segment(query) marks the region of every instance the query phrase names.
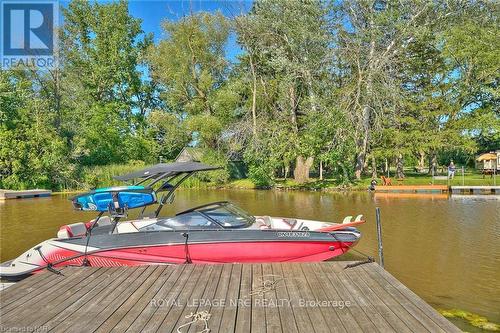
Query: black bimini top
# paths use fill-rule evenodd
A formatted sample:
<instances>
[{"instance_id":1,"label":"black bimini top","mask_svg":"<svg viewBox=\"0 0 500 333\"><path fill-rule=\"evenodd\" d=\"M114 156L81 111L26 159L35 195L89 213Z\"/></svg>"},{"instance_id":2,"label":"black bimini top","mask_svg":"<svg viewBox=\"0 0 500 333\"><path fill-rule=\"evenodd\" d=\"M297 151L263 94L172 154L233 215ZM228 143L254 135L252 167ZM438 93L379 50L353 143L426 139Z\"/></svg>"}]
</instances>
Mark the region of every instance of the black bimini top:
<instances>
[{"instance_id":1,"label":"black bimini top","mask_svg":"<svg viewBox=\"0 0 500 333\"><path fill-rule=\"evenodd\" d=\"M144 178L152 178L156 176L163 175L172 176L177 175L183 173L190 173L200 171L206 171L219 169L221 167L211 166L197 162L176 162L172 163L162 163L151 166L147 168L123 175L114 177L116 179L122 181L128 181L133 179Z\"/></svg>"}]
</instances>

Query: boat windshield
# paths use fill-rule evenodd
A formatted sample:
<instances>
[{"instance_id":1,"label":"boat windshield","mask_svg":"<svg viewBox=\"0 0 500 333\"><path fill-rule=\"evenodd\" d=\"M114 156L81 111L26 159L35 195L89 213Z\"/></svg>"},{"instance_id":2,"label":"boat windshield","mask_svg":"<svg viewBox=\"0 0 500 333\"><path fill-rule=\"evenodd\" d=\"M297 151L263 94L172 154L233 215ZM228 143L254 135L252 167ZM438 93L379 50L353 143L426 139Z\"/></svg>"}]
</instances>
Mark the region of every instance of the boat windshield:
<instances>
[{"instance_id":1,"label":"boat windshield","mask_svg":"<svg viewBox=\"0 0 500 333\"><path fill-rule=\"evenodd\" d=\"M234 228L242 228L251 226L255 222L255 218L247 213L242 209L227 202L220 202L218 203L213 203L199 207L180 213L173 217L161 220L156 223L155 229L160 230L166 228L178 230L193 229L211 229ZM146 229L148 230L152 230L151 226Z\"/></svg>"},{"instance_id":2,"label":"boat windshield","mask_svg":"<svg viewBox=\"0 0 500 333\"><path fill-rule=\"evenodd\" d=\"M201 213L216 221L224 228L237 228L248 227L255 222L255 218L240 208L228 202L220 203L213 204L203 207L196 209L196 211Z\"/></svg>"}]
</instances>

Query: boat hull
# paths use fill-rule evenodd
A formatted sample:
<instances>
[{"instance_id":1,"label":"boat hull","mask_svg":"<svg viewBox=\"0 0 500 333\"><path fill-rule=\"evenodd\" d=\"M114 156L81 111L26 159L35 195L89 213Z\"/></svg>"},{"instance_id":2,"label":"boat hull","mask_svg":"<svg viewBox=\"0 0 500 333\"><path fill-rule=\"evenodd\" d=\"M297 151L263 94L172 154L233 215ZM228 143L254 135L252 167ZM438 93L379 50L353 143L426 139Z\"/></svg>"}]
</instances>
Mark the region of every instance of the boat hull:
<instances>
[{"instance_id":1,"label":"boat hull","mask_svg":"<svg viewBox=\"0 0 500 333\"><path fill-rule=\"evenodd\" d=\"M169 231L136 233L112 235L96 235L91 237L87 246L87 238L52 239L41 243L39 249L31 249L13 261L14 266L0 267L0 276L6 278L29 274L43 270L49 266L56 268L70 265L79 266L86 264L97 267L128 266L159 264L171 264L194 263L203 264L236 263L287 262L314 262L327 260L347 252L359 239L359 233L355 230L330 233L307 231L244 230L212 231L195 231L177 232Z\"/></svg>"}]
</instances>

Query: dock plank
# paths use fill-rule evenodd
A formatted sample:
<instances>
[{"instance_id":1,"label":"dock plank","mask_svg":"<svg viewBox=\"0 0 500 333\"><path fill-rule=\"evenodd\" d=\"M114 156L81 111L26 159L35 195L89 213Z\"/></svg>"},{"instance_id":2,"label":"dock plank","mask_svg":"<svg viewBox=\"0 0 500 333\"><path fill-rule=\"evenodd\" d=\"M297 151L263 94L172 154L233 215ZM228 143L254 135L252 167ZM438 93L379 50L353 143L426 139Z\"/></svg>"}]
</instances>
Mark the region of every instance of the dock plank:
<instances>
[{"instance_id":1,"label":"dock plank","mask_svg":"<svg viewBox=\"0 0 500 333\"><path fill-rule=\"evenodd\" d=\"M96 332L109 332L134 308L137 303L150 288L153 285L157 282L160 276L164 272L164 267L158 266L139 286L126 300L126 301L119 306L115 306L115 310L96 330Z\"/></svg>"},{"instance_id":2,"label":"dock plank","mask_svg":"<svg viewBox=\"0 0 500 333\"><path fill-rule=\"evenodd\" d=\"M117 278L125 272L125 270L117 268L107 269L101 269L95 273L96 278L90 277L80 289L76 292L62 300L59 299L47 305L46 311L45 308L38 317L31 321L29 325L33 327L42 326L49 328L55 327L64 321L73 314L79 311L85 311L84 305L99 295L99 293L109 287L109 281L112 281ZM102 273L98 276L97 278L97 273Z\"/></svg>"},{"instance_id":3,"label":"dock plank","mask_svg":"<svg viewBox=\"0 0 500 333\"><path fill-rule=\"evenodd\" d=\"M172 323L175 325L179 320L181 315L191 298L193 291L197 290L195 287L203 284L203 277L202 272L207 269L207 265L195 265L192 275L187 280L187 282L182 290L175 300L177 302L172 305L170 310L166 316L162 316L160 311L156 311L159 316L158 320L150 320L147 326L145 327L144 332L153 332L157 331L162 332L170 332L166 329L170 327L173 331Z\"/></svg>"},{"instance_id":4,"label":"dock plank","mask_svg":"<svg viewBox=\"0 0 500 333\"><path fill-rule=\"evenodd\" d=\"M21 305L16 309L7 314L2 311L2 322L9 323L15 324L19 317L24 318L28 316L36 321L41 317L46 318L53 309L66 299L70 298L73 294L84 287L83 284L87 278L92 280L95 277L99 277L103 272L103 270L97 269L90 269L84 271L79 274L73 274L68 277L65 284L56 285L58 288L55 293L52 288L46 290L33 298L26 304ZM43 308L45 311L39 311L39 306L36 304L45 304ZM40 316L38 317L34 318L33 313Z\"/></svg>"},{"instance_id":5,"label":"dock plank","mask_svg":"<svg viewBox=\"0 0 500 333\"><path fill-rule=\"evenodd\" d=\"M0 292L0 331L9 331L37 328L52 332L170 332L195 333L204 329L206 323L211 332L392 332L459 332L461 331L390 274L375 263L344 269L347 262L326 262L322 263L286 263L152 266L96 268L87 267L62 269L64 276L45 273L33 276ZM340 307L328 301L349 301L351 306ZM196 321L190 314L206 314ZM273 281L277 283L262 284L263 277ZM309 305L300 304L301 300L312 301Z\"/></svg>"},{"instance_id":6,"label":"dock plank","mask_svg":"<svg viewBox=\"0 0 500 333\"><path fill-rule=\"evenodd\" d=\"M252 331L257 333L266 332L266 316L265 309L261 306L263 295L260 295L258 292L262 286L262 264L251 264L252 272L252 287L250 292L251 294L252 311L251 316L251 323Z\"/></svg>"},{"instance_id":7,"label":"dock plank","mask_svg":"<svg viewBox=\"0 0 500 333\"><path fill-rule=\"evenodd\" d=\"M73 312L68 318L53 329L56 332L78 331L81 332L85 331L91 323L95 325L95 319L101 312L106 311L108 305L115 300L126 287L129 284L125 281L134 279L141 275L144 271L146 267L139 267L139 268L128 270L125 269L123 274L114 281L111 284L110 288L107 288L101 293L92 299L83 306L84 311Z\"/></svg>"},{"instance_id":8,"label":"dock plank","mask_svg":"<svg viewBox=\"0 0 500 333\"><path fill-rule=\"evenodd\" d=\"M367 270L368 274L371 278L375 280L382 285L384 289L410 313L424 326L427 331L432 332L443 332L443 330L421 311L411 302L405 297L388 281L382 276L372 269L371 270Z\"/></svg>"},{"instance_id":9,"label":"dock plank","mask_svg":"<svg viewBox=\"0 0 500 333\"><path fill-rule=\"evenodd\" d=\"M250 294L252 286L252 269L251 265L243 265L242 270L242 275L240 283L240 290L238 299L241 303L237 310L237 318L235 332L242 333L251 331L252 306Z\"/></svg>"},{"instance_id":10,"label":"dock plank","mask_svg":"<svg viewBox=\"0 0 500 333\"><path fill-rule=\"evenodd\" d=\"M213 300L215 300L215 294L217 290L221 275L223 266L221 265L215 265L212 272L211 276L208 278L207 285L203 294L202 299L202 304L199 304L194 312L203 312L205 311L209 313L212 307ZM199 331L198 326L196 325L190 325L189 332L195 333ZM214 303L213 307L220 305Z\"/></svg>"},{"instance_id":11,"label":"dock plank","mask_svg":"<svg viewBox=\"0 0 500 333\"><path fill-rule=\"evenodd\" d=\"M370 270L379 274L395 288L400 292L403 297L411 302L415 306L423 312L431 321L435 323L439 326L441 331L452 332L461 332L459 329L444 317L440 315L436 315L436 310L432 308L429 304L425 302L417 295L399 281L393 276L383 269L378 265L372 265L372 269Z\"/></svg>"},{"instance_id":12,"label":"dock plank","mask_svg":"<svg viewBox=\"0 0 500 333\"><path fill-rule=\"evenodd\" d=\"M137 307L136 317L130 325L121 322L112 330L116 332L139 332L143 331L145 326L153 319L157 319L161 314L157 314L157 312L162 312L165 316L170 309L169 302L175 299L184 286L193 270L195 266L189 265L181 265L177 266L171 266L167 269L173 269L172 273L165 282L165 283L151 299L147 299L141 312L141 307Z\"/></svg>"},{"instance_id":13,"label":"dock plank","mask_svg":"<svg viewBox=\"0 0 500 333\"><path fill-rule=\"evenodd\" d=\"M295 317L295 321L299 332L312 332L313 323L309 312L306 307L302 307L298 304L303 297L299 290L302 288L293 273L291 267L292 264L284 263L280 265L283 272L284 281L289 295L290 296L290 300L294 302L293 312Z\"/></svg>"},{"instance_id":14,"label":"dock plank","mask_svg":"<svg viewBox=\"0 0 500 333\"><path fill-rule=\"evenodd\" d=\"M378 332L380 331L374 324L366 313L362 309L364 305L365 301L363 298L358 298L359 295L355 294L353 296L348 288L349 285L345 283L339 277L346 273L342 271L337 271L335 266L327 266L321 265L320 268L323 274L324 274L329 278L331 283L336 289L340 297L340 300L347 302L348 300L351 304L349 308L352 313L355 320L363 332Z\"/></svg>"},{"instance_id":15,"label":"dock plank","mask_svg":"<svg viewBox=\"0 0 500 333\"><path fill-rule=\"evenodd\" d=\"M336 287L331 284L328 278L323 272L320 264L313 263L311 266L311 274L313 274L319 283L319 285L321 288L321 292L324 293L328 301L329 300L346 301L341 298L337 291ZM349 307L339 308L339 311L335 311L342 323L348 332L362 332L361 327L357 323L353 314Z\"/></svg>"},{"instance_id":16,"label":"dock plank","mask_svg":"<svg viewBox=\"0 0 500 333\"><path fill-rule=\"evenodd\" d=\"M265 298L268 303L274 305L265 307L266 317L266 331L274 333L283 333L280 316L281 317L278 307L278 298L276 292L277 289L282 289L282 283L278 282L277 287L265 294ZM271 264L265 262L262 266L262 273L264 278L270 278L270 280L279 279L283 278L280 276L274 276Z\"/></svg>"},{"instance_id":17,"label":"dock plank","mask_svg":"<svg viewBox=\"0 0 500 333\"><path fill-rule=\"evenodd\" d=\"M308 288L312 291L313 300L327 304L330 300L324 292L322 292L322 288L320 283L316 278L315 274L308 274L312 269L311 264L306 264L302 266L302 273L306 279L308 284ZM329 305L324 306L320 306L319 309L322 314L325 321L329 323L329 327L331 332L347 332L343 324L334 308Z\"/></svg>"}]
</instances>

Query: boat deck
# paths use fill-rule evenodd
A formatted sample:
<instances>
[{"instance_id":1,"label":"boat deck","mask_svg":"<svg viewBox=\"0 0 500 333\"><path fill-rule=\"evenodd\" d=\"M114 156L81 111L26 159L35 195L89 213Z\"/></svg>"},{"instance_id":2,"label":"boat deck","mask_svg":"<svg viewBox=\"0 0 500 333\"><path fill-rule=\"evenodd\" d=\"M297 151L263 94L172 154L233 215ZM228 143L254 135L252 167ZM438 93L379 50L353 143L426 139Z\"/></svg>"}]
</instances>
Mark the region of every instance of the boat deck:
<instances>
[{"instance_id":1,"label":"boat deck","mask_svg":"<svg viewBox=\"0 0 500 333\"><path fill-rule=\"evenodd\" d=\"M155 266L96 268L67 267L61 270L63 276L47 272L30 277L0 292L1 331L80 332L209 332L259 332L461 332L456 327L376 263L371 263L343 269L349 262L324 262L320 263L289 263Z\"/></svg>"}]
</instances>

